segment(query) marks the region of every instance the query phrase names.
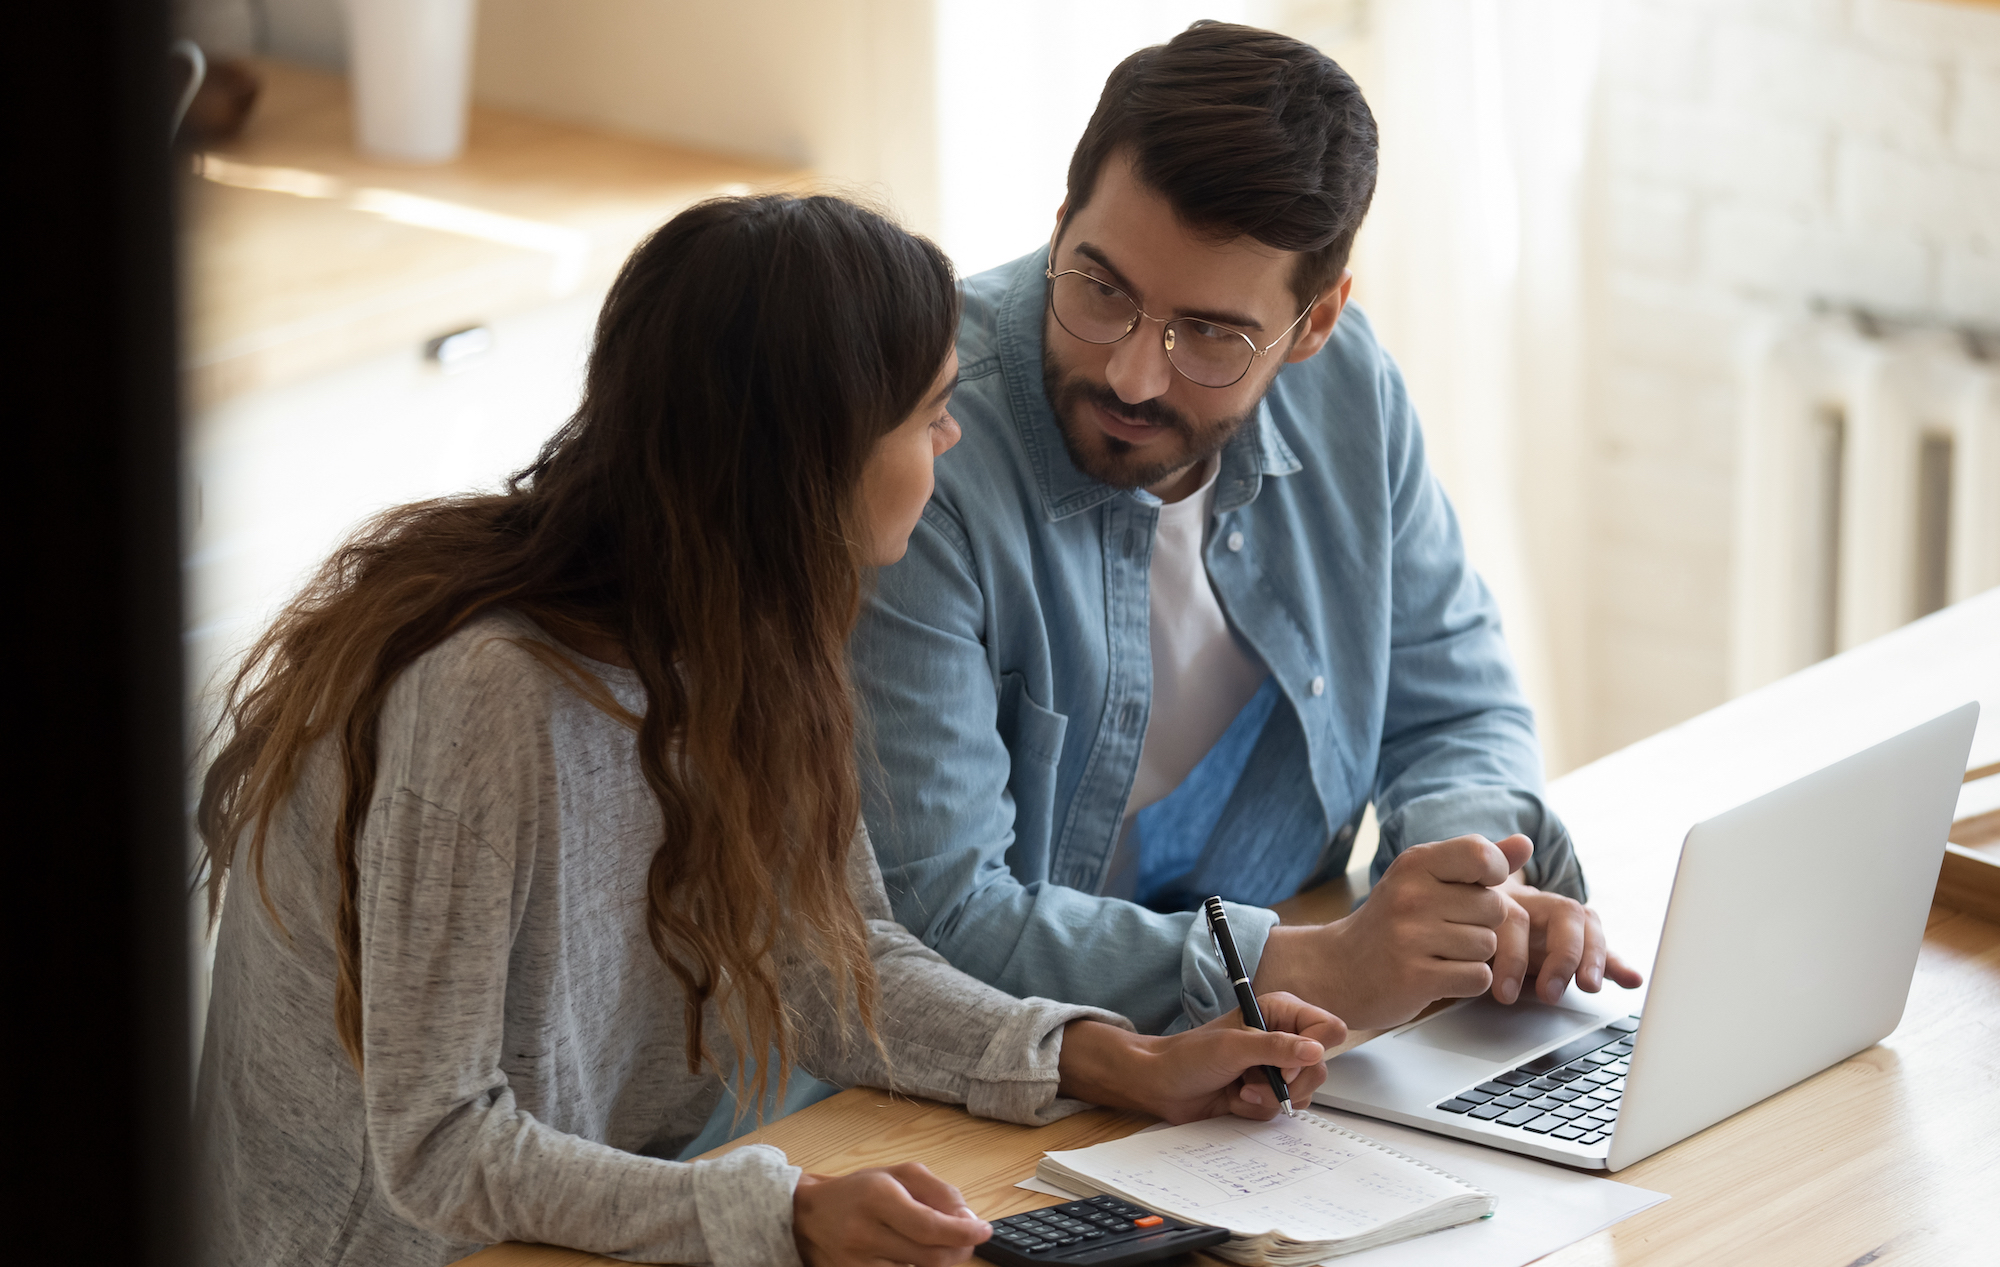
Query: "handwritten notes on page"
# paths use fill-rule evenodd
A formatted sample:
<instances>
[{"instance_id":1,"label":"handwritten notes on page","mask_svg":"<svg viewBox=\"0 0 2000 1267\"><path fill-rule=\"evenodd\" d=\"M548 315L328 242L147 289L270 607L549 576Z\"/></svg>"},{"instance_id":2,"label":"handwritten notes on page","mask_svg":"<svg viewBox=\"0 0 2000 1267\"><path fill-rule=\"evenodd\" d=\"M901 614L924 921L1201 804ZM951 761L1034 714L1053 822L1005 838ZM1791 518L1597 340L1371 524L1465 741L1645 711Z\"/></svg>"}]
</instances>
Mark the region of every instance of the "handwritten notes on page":
<instances>
[{"instance_id":1,"label":"handwritten notes on page","mask_svg":"<svg viewBox=\"0 0 2000 1267\"><path fill-rule=\"evenodd\" d=\"M1189 1221L1227 1227L1233 1239L1215 1252L1242 1263L1308 1263L1482 1217L1494 1210L1494 1197L1452 1176L1312 1115L1261 1122L1224 1117L1135 1135L1083 1149L1047 1154L1036 1175L1064 1189L1111 1194Z\"/></svg>"}]
</instances>

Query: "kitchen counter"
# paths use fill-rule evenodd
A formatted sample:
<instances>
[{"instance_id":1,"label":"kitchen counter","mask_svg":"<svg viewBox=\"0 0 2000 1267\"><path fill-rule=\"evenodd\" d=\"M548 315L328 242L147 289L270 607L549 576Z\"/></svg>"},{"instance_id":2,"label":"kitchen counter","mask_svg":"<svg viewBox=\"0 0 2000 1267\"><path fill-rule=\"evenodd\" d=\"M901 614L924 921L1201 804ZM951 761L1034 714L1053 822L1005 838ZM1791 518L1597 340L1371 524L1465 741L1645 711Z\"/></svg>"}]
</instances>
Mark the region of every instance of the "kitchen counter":
<instances>
[{"instance_id":1,"label":"kitchen counter","mask_svg":"<svg viewBox=\"0 0 2000 1267\"><path fill-rule=\"evenodd\" d=\"M190 403L196 411L253 390L289 383L401 346L414 349L437 335L604 287L643 234L694 201L719 194L810 187L809 172L685 149L477 107L471 111L466 152L450 165L409 167L372 162L354 152L345 79L283 62L261 59L253 64L264 86L248 125L238 139L191 157L184 192L186 369Z\"/></svg>"}]
</instances>

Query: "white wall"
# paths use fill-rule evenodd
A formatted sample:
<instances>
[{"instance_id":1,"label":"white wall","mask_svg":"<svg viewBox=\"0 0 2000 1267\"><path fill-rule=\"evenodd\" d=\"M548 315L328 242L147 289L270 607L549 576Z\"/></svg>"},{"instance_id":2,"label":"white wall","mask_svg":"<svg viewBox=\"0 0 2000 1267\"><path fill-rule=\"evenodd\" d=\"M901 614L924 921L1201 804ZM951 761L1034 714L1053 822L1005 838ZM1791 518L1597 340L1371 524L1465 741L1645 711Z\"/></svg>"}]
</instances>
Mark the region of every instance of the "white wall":
<instances>
[{"instance_id":1,"label":"white wall","mask_svg":"<svg viewBox=\"0 0 2000 1267\"><path fill-rule=\"evenodd\" d=\"M1743 336L1762 316L1820 300L1860 305L1885 314L2000 327L2000 8L1909 0L1620 0L1607 8L1591 260L1595 277L1592 412L1593 749L1605 752L1721 702L1727 692L1732 503Z\"/></svg>"},{"instance_id":2,"label":"white wall","mask_svg":"<svg viewBox=\"0 0 2000 1267\"><path fill-rule=\"evenodd\" d=\"M475 70L475 98L487 104L696 147L810 165L826 179L888 204L920 230L938 231L932 0L737 0L728 4L665 0L482 0Z\"/></svg>"},{"instance_id":3,"label":"white wall","mask_svg":"<svg viewBox=\"0 0 2000 1267\"><path fill-rule=\"evenodd\" d=\"M1199 18L1246 22L1250 0L1097 0L1083 5L1064 0L1019 0L1001 5L985 0L937 0L937 113L941 243L968 275L1011 260L1045 242L1064 194L1068 161L1113 67L1137 49L1166 41Z\"/></svg>"}]
</instances>

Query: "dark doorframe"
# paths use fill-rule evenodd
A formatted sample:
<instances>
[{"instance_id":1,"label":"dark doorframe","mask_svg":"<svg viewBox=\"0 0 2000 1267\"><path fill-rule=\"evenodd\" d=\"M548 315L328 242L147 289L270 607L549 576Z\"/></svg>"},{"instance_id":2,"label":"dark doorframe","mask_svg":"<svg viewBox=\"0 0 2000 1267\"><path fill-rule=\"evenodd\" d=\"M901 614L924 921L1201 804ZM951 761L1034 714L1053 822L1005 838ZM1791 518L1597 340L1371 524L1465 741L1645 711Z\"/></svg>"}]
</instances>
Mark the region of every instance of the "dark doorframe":
<instances>
[{"instance_id":1,"label":"dark doorframe","mask_svg":"<svg viewBox=\"0 0 2000 1267\"><path fill-rule=\"evenodd\" d=\"M63 0L10 6L7 134L12 233L5 298L9 371L0 385L13 455L3 478L17 511L10 666L17 690L9 792L7 912L17 948L7 966L26 1001L7 1026L24 1075L11 1080L10 1241L65 1253L64 1261L175 1264L191 1261L187 1142L190 1099L180 612L178 342L166 0Z\"/></svg>"}]
</instances>

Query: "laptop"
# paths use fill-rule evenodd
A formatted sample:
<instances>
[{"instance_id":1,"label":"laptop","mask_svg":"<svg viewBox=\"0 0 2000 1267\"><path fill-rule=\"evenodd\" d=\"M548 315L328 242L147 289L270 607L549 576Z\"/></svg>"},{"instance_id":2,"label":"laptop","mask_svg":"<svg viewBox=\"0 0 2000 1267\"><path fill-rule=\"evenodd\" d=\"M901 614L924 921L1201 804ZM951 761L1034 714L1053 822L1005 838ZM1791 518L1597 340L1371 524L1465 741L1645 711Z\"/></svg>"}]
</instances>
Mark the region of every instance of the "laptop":
<instances>
[{"instance_id":1,"label":"laptop","mask_svg":"<svg viewBox=\"0 0 2000 1267\"><path fill-rule=\"evenodd\" d=\"M1499 1005L1488 996L1460 1002L1333 1058L1313 1102L1578 1167L1621 1170L1876 1043L1897 1027L1906 1002L1980 706L1971 703L1693 827L1684 842L1643 1013L1616 1003L1571 988L1558 1004Z\"/></svg>"}]
</instances>

